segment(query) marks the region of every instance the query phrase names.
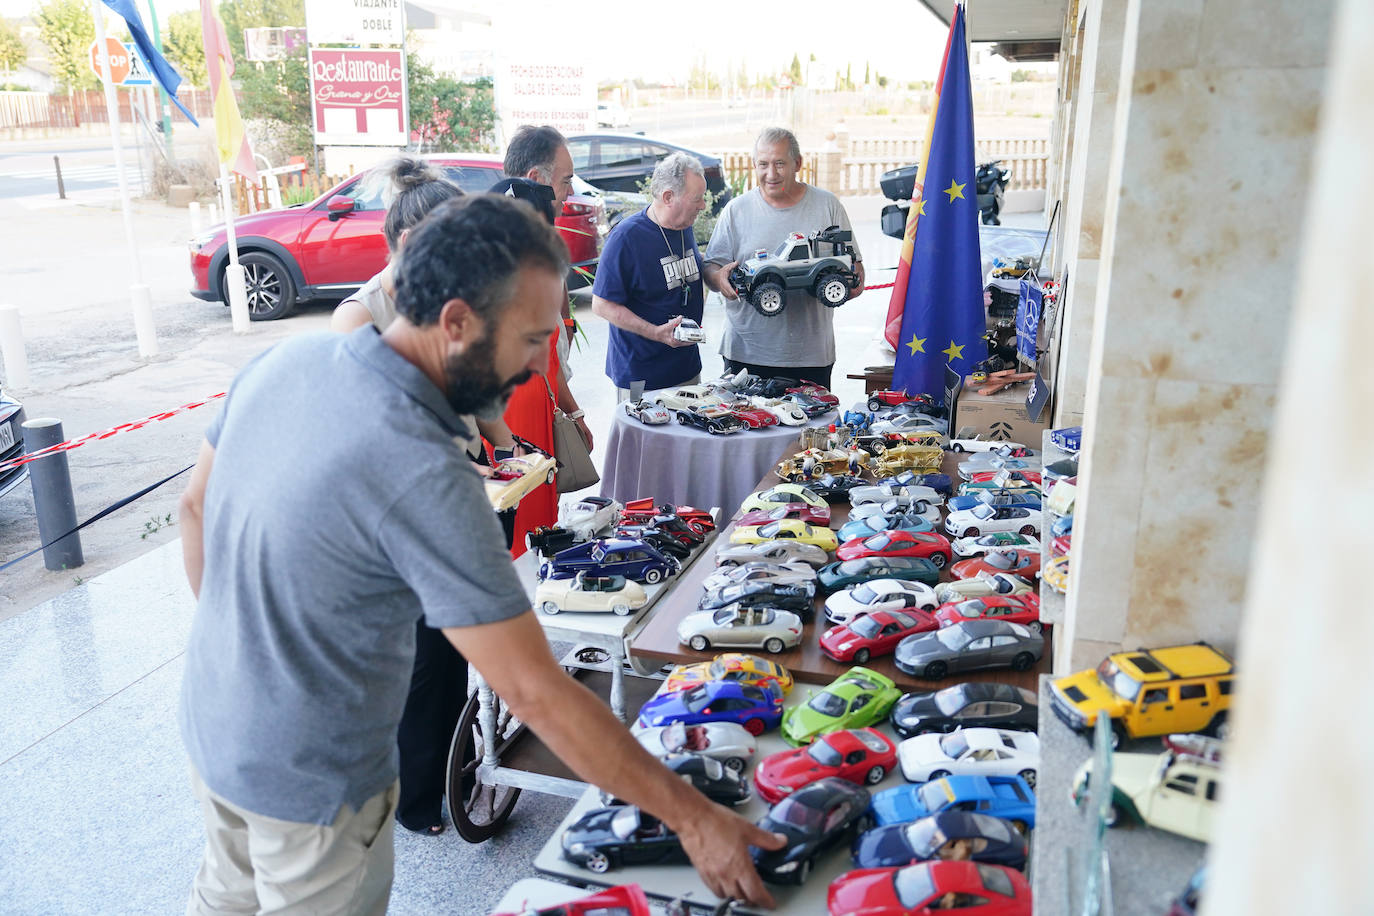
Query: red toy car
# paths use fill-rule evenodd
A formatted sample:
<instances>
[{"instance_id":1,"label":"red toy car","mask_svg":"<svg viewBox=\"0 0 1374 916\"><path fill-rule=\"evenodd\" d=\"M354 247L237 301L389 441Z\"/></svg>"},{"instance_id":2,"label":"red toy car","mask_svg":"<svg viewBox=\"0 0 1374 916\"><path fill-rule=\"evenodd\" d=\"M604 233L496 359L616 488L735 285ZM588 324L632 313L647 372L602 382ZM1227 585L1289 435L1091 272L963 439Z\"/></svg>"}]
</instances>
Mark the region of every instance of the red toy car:
<instances>
[{"instance_id":1,"label":"red toy car","mask_svg":"<svg viewBox=\"0 0 1374 916\"><path fill-rule=\"evenodd\" d=\"M674 506L670 504L656 505L651 497L645 497L627 502L622 509L621 518L622 524L633 525L647 524L654 517L660 515L676 515L688 524L696 533L703 533L715 529L715 523L709 512L689 506Z\"/></svg>"},{"instance_id":2,"label":"red toy car","mask_svg":"<svg viewBox=\"0 0 1374 916\"><path fill-rule=\"evenodd\" d=\"M741 404L728 404L725 408L735 417L740 420L750 429L759 429L774 426L779 422L777 417L764 409Z\"/></svg>"},{"instance_id":3,"label":"red toy car","mask_svg":"<svg viewBox=\"0 0 1374 916\"><path fill-rule=\"evenodd\" d=\"M839 731L821 736L807 746L775 753L760 761L755 772L755 785L760 796L770 803L777 803L797 789L823 778L833 776L861 785L875 785L897 765L897 751L893 742L874 728Z\"/></svg>"},{"instance_id":4,"label":"red toy car","mask_svg":"<svg viewBox=\"0 0 1374 916\"><path fill-rule=\"evenodd\" d=\"M773 508L753 510L736 521L736 527L757 526L784 519L797 519L812 525L827 526L830 520L830 506L818 507L799 502L783 504Z\"/></svg>"},{"instance_id":5,"label":"red toy car","mask_svg":"<svg viewBox=\"0 0 1374 916\"><path fill-rule=\"evenodd\" d=\"M997 469L999 470L979 471L970 474L969 482L982 483L994 481L1001 474L1006 474L1008 480L1007 487L1014 488L1022 485L1033 487L1040 487L1042 480L1042 472L1022 469L1007 470Z\"/></svg>"},{"instance_id":6,"label":"red toy car","mask_svg":"<svg viewBox=\"0 0 1374 916\"><path fill-rule=\"evenodd\" d=\"M539 909L525 909L517 913L499 913L492 916L650 916L651 912L646 895L638 884L628 884L608 888L584 897ZM576 893L577 889L569 887L569 893Z\"/></svg>"},{"instance_id":7,"label":"red toy car","mask_svg":"<svg viewBox=\"0 0 1374 916\"><path fill-rule=\"evenodd\" d=\"M846 624L831 627L820 638L820 648L825 655L839 662L867 663L871 657L891 654L901 640L912 634L936 629L939 625L930 612L915 608L900 611L879 611L861 614Z\"/></svg>"},{"instance_id":8,"label":"red toy car","mask_svg":"<svg viewBox=\"0 0 1374 916\"><path fill-rule=\"evenodd\" d=\"M1011 596L997 595L946 603L935 610L934 617L940 627L950 626L958 622L985 617L1021 624L1036 632L1041 631L1039 597L1034 591L1024 594Z\"/></svg>"},{"instance_id":9,"label":"red toy car","mask_svg":"<svg viewBox=\"0 0 1374 916\"><path fill-rule=\"evenodd\" d=\"M1041 565L1041 554L1039 550L1015 549L991 550L983 555L963 560L952 565L950 569L951 575L956 579L972 578L985 572L990 576L1000 572L1010 573L1032 581L1038 573Z\"/></svg>"},{"instance_id":10,"label":"red toy car","mask_svg":"<svg viewBox=\"0 0 1374 916\"><path fill-rule=\"evenodd\" d=\"M909 395L903 390L881 390L868 393L867 404L870 411L878 411L885 407L893 407L905 403L914 403L924 406L934 406L934 399L928 394Z\"/></svg>"},{"instance_id":11,"label":"red toy car","mask_svg":"<svg viewBox=\"0 0 1374 916\"><path fill-rule=\"evenodd\" d=\"M1019 872L1004 866L960 860L923 862L898 868L859 869L845 873L830 883L827 896L829 916L934 916L951 911L975 916L1032 916L1031 889L1025 877Z\"/></svg>"},{"instance_id":12,"label":"red toy car","mask_svg":"<svg viewBox=\"0 0 1374 916\"><path fill-rule=\"evenodd\" d=\"M835 405L839 405L839 398L827 389L814 383L804 383L798 386L786 388L786 393L797 393L806 394L824 403Z\"/></svg>"},{"instance_id":13,"label":"red toy car","mask_svg":"<svg viewBox=\"0 0 1374 916\"><path fill-rule=\"evenodd\" d=\"M1071 546L1071 535L1066 534L1054 538L1051 544L1051 558L1054 559L1069 553Z\"/></svg>"},{"instance_id":14,"label":"red toy car","mask_svg":"<svg viewBox=\"0 0 1374 916\"><path fill-rule=\"evenodd\" d=\"M950 562L952 551L950 543L944 536L931 532L916 532L900 530L881 531L865 538L857 538L840 545L835 554L839 562L871 556L888 557L900 556L929 558L938 568L942 568Z\"/></svg>"}]
</instances>

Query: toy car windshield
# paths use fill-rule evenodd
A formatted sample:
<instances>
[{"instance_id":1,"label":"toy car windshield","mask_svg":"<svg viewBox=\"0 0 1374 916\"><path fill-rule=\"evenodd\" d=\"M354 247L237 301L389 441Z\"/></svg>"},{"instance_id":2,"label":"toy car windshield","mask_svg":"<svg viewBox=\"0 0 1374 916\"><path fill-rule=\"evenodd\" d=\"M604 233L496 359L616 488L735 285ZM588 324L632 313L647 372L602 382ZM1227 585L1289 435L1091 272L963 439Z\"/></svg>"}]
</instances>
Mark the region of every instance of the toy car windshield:
<instances>
[{"instance_id":1,"label":"toy car windshield","mask_svg":"<svg viewBox=\"0 0 1374 916\"><path fill-rule=\"evenodd\" d=\"M909 825L904 832L908 843L916 854L928 858L933 856L949 839L938 829L936 819L927 817L919 820Z\"/></svg>"},{"instance_id":2,"label":"toy car windshield","mask_svg":"<svg viewBox=\"0 0 1374 916\"><path fill-rule=\"evenodd\" d=\"M769 813L769 817L774 821L798 828L809 833L814 833L819 829L823 814L820 810L809 807L789 798L777 804Z\"/></svg>"},{"instance_id":3,"label":"toy car windshield","mask_svg":"<svg viewBox=\"0 0 1374 916\"><path fill-rule=\"evenodd\" d=\"M969 635L961 629L956 627L949 627L936 630L934 635L944 647L952 651L961 651L971 640Z\"/></svg>"},{"instance_id":4,"label":"toy car windshield","mask_svg":"<svg viewBox=\"0 0 1374 916\"><path fill-rule=\"evenodd\" d=\"M823 740L814 741L807 749L807 756L822 766L838 766L841 762L841 754Z\"/></svg>"},{"instance_id":5,"label":"toy car windshield","mask_svg":"<svg viewBox=\"0 0 1374 916\"><path fill-rule=\"evenodd\" d=\"M822 692L813 697L807 705L812 709L828 717L837 717L845 713L846 703L842 698L828 692Z\"/></svg>"},{"instance_id":6,"label":"toy car windshield","mask_svg":"<svg viewBox=\"0 0 1374 916\"><path fill-rule=\"evenodd\" d=\"M860 741L870 750L876 752L881 752L886 750L887 746L884 740L866 731L860 730L855 732Z\"/></svg>"},{"instance_id":7,"label":"toy car windshield","mask_svg":"<svg viewBox=\"0 0 1374 916\"><path fill-rule=\"evenodd\" d=\"M894 875L894 885L898 899L902 907L913 910L923 902L935 894L935 888L930 875L928 863L920 863L899 869Z\"/></svg>"},{"instance_id":8,"label":"toy car windshield","mask_svg":"<svg viewBox=\"0 0 1374 916\"><path fill-rule=\"evenodd\" d=\"M942 751L950 758L958 758L969 750L968 742L962 732L956 731L942 737L939 742Z\"/></svg>"},{"instance_id":9,"label":"toy car windshield","mask_svg":"<svg viewBox=\"0 0 1374 916\"><path fill-rule=\"evenodd\" d=\"M639 810L633 807L626 807L613 816L610 826L611 832L618 838L624 840L632 836L639 827L640 823Z\"/></svg>"},{"instance_id":10,"label":"toy car windshield","mask_svg":"<svg viewBox=\"0 0 1374 916\"><path fill-rule=\"evenodd\" d=\"M666 752L674 753L684 749L688 742L688 730L683 722L676 722L662 731L661 742Z\"/></svg>"}]
</instances>

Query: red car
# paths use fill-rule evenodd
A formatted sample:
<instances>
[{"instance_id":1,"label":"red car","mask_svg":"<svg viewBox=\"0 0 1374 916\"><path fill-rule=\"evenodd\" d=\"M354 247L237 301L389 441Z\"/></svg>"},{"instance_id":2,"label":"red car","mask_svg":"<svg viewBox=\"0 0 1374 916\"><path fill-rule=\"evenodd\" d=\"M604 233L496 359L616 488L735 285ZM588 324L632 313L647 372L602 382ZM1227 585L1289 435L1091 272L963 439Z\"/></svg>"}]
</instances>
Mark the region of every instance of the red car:
<instances>
[{"instance_id":1,"label":"red car","mask_svg":"<svg viewBox=\"0 0 1374 916\"><path fill-rule=\"evenodd\" d=\"M839 731L819 737L809 745L772 754L759 762L755 772L755 785L760 796L771 804L779 802L796 790L825 777L835 776L860 785L876 785L897 765L897 750L892 741L872 727L863 729Z\"/></svg>"},{"instance_id":2,"label":"red car","mask_svg":"<svg viewBox=\"0 0 1374 916\"><path fill-rule=\"evenodd\" d=\"M676 515L687 523L696 533L703 533L715 529L715 523L709 512L686 505L674 506L669 504L655 505L652 497L645 497L626 502L621 513L622 524L631 525L647 524L654 516L666 514Z\"/></svg>"},{"instance_id":3,"label":"red car","mask_svg":"<svg viewBox=\"0 0 1374 916\"><path fill-rule=\"evenodd\" d=\"M1026 486L1039 487L1042 481L1042 475L1041 471L1021 470L999 470L981 471L970 473L969 482L981 483L994 481L1001 474L1006 474L1008 479L1007 487L1018 487L1018 482Z\"/></svg>"},{"instance_id":4,"label":"red car","mask_svg":"<svg viewBox=\"0 0 1374 916\"><path fill-rule=\"evenodd\" d=\"M830 506L818 507L799 502L783 504L772 508L755 510L745 514L736 523L736 527L757 526L784 519L797 519L807 523L824 527L828 525L830 520Z\"/></svg>"},{"instance_id":5,"label":"red car","mask_svg":"<svg viewBox=\"0 0 1374 916\"><path fill-rule=\"evenodd\" d=\"M839 398L827 389L814 383L804 383L798 386L787 388L785 393L797 393L806 394L824 403L835 405L839 405Z\"/></svg>"},{"instance_id":6,"label":"red car","mask_svg":"<svg viewBox=\"0 0 1374 916\"><path fill-rule=\"evenodd\" d=\"M310 300L341 300L383 269L387 262L387 245L381 229L385 214L382 181L370 180L366 171L349 178L310 203L244 215L235 220L239 256L246 273L249 312L252 320L271 320L288 316L299 302ZM557 223L574 265L595 264L604 235L606 221L601 197L579 193L568 197ZM223 225L212 228L189 242L193 282L192 295L205 301L227 301L222 280L229 257ZM444 154L425 157L468 193L484 192L503 177L502 159L496 155ZM570 286L585 286L586 280L570 276ZM575 179L575 188L594 190Z\"/></svg>"},{"instance_id":7,"label":"red car","mask_svg":"<svg viewBox=\"0 0 1374 916\"><path fill-rule=\"evenodd\" d=\"M916 532L900 530L881 531L865 538L857 538L840 545L836 552L837 560L844 561L872 556L887 557L900 556L929 558L939 569L950 563L952 553L950 542L944 536L931 532Z\"/></svg>"},{"instance_id":8,"label":"red car","mask_svg":"<svg viewBox=\"0 0 1374 916\"><path fill-rule=\"evenodd\" d=\"M891 407L910 402L916 403L924 406L934 406L934 400L930 395L924 394L909 395L903 390L880 390L868 393L867 404L870 411L876 411L886 407Z\"/></svg>"},{"instance_id":9,"label":"red car","mask_svg":"<svg viewBox=\"0 0 1374 916\"><path fill-rule=\"evenodd\" d=\"M608 888L584 897L539 909L525 908L518 913L498 913L493 916L650 916L651 912L646 895L638 884L628 884ZM576 888L568 887L569 894L578 892Z\"/></svg>"},{"instance_id":10,"label":"red car","mask_svg":"<svg viewBox=\"0 0 1374 916\"><path fill-rule=\"evenodd\" d=\"M939 625L930 612L915 608L902 611L879 611L861 614L846 624L830 627L820 638L820 648L825 655L839 662L867 663L871 657L891 654L902 639L912 634L936 629Z\"/></svg>"},{"instance_id":11,"label":"red car","mask_svg":"<svg viewBox=\"0 0 1374 916\"><path fill-rule=\"evenodd\" d=\"M996 595L943 604L933 613L939 627L949 626L963 621L985 617L1024 625L1036 633L1041 631L1039 596L1033 592L1011 596Z\"/></svg>"},{"instance_id":12,"label":"red car","mask_svg":"<svg viewBox=\"0 0 1374 916\"><path fill-rule=\"evenodd\" d=\"M1031 887L1022 873L1004 866L959 860L924 862L897 868L860 869L845 873L830 883L827 896L829 916L931 916L952 911L969 916L1032 916Z\"/></svg>"},{"instance_id":13,"label":"red car","mask_svg":"<svg viewBox=\"0 0 1374 916\"><path fill-rule=\"evenodd\" d=\"M757 429L769 427L775 425L779 422L776 416L769 412L760 408L745 405L731 404L724 408L741 421L750 429Z\"/></svg>"},{"instance_id":14,"label":"red car","mask_svg":"<svg viewBox=\"0 0 1374 916\"><path fill-rule=\"evenodd\" d=\"M991 550L982 555L957 562L949 569L954 579L972 578L985 572L990 576L1000 572L1010 573L1032 581L1039 571L1041 563L1041 554L1039 550L1015 549Z\"/></svg>"},{"instance_id":15,"label":"red car","mask_svg":"<svg viewBox=\"0 0 1374 916\"><path fill-rule=\"evenodd\" d=\"M1066 534L1054 538L1051 544L1051 558L1054 559L1069 553L1071 546L1071 535Z\"/></svg>"}]
</instances>

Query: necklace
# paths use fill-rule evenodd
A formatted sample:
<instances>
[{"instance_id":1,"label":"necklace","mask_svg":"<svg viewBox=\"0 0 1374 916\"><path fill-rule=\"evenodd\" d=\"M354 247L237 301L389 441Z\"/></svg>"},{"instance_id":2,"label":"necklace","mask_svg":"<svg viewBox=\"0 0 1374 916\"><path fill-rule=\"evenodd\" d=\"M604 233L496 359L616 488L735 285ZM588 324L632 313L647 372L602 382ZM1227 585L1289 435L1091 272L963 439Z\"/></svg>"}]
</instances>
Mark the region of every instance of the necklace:
<instances>
[{"instance_id":1,"label":"necklace","mask_svg":"<svg viewBox=\"0 0 1374 916\"><path fill-rule=\"evenodd\" d=\"M685 241L684 230L679 229L679 241L682 251L681 255L674 252L667 238L666 233L662 225L649 213L649 217L659 230L669 254L676 257L685 257Z\"/></svg>"}]
</instances>

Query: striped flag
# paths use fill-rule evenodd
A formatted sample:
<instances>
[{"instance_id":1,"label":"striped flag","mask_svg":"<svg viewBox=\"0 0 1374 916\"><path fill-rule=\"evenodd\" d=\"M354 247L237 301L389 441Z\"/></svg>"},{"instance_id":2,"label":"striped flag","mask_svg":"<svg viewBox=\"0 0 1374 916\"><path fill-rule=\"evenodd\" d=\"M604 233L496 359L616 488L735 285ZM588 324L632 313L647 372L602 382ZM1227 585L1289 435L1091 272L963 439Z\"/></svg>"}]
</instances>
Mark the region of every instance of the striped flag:
<instances>
[{"instance_id":1,"label":"striped flag","mask_svg":"<svg viewBox=\"0 0 1374 916\"><path fill-rule=\"evenodd\" d=\"M235 98L230 80L234 72L234 65L224 26L214 9L212 0L200 0L202 26L207 70L212 98L216 140L220 162L252 181L257 181L257 172L251 148Z\"/></svg>"},{"instance_id":2,"label":"striped flag","mask_svg":"<svg viewBox=\"0 0 1374 916\"><path fill-rule=\"evenodd\" d=\"M915 185L884 334L896 353L892 387L942 399L946 366L963 377L971 373L974 364L988 357L982 336L985 329L976 186L971 83L965 29L963 2L956 5L951 24Z\"/></svg>"}]
</instances>

